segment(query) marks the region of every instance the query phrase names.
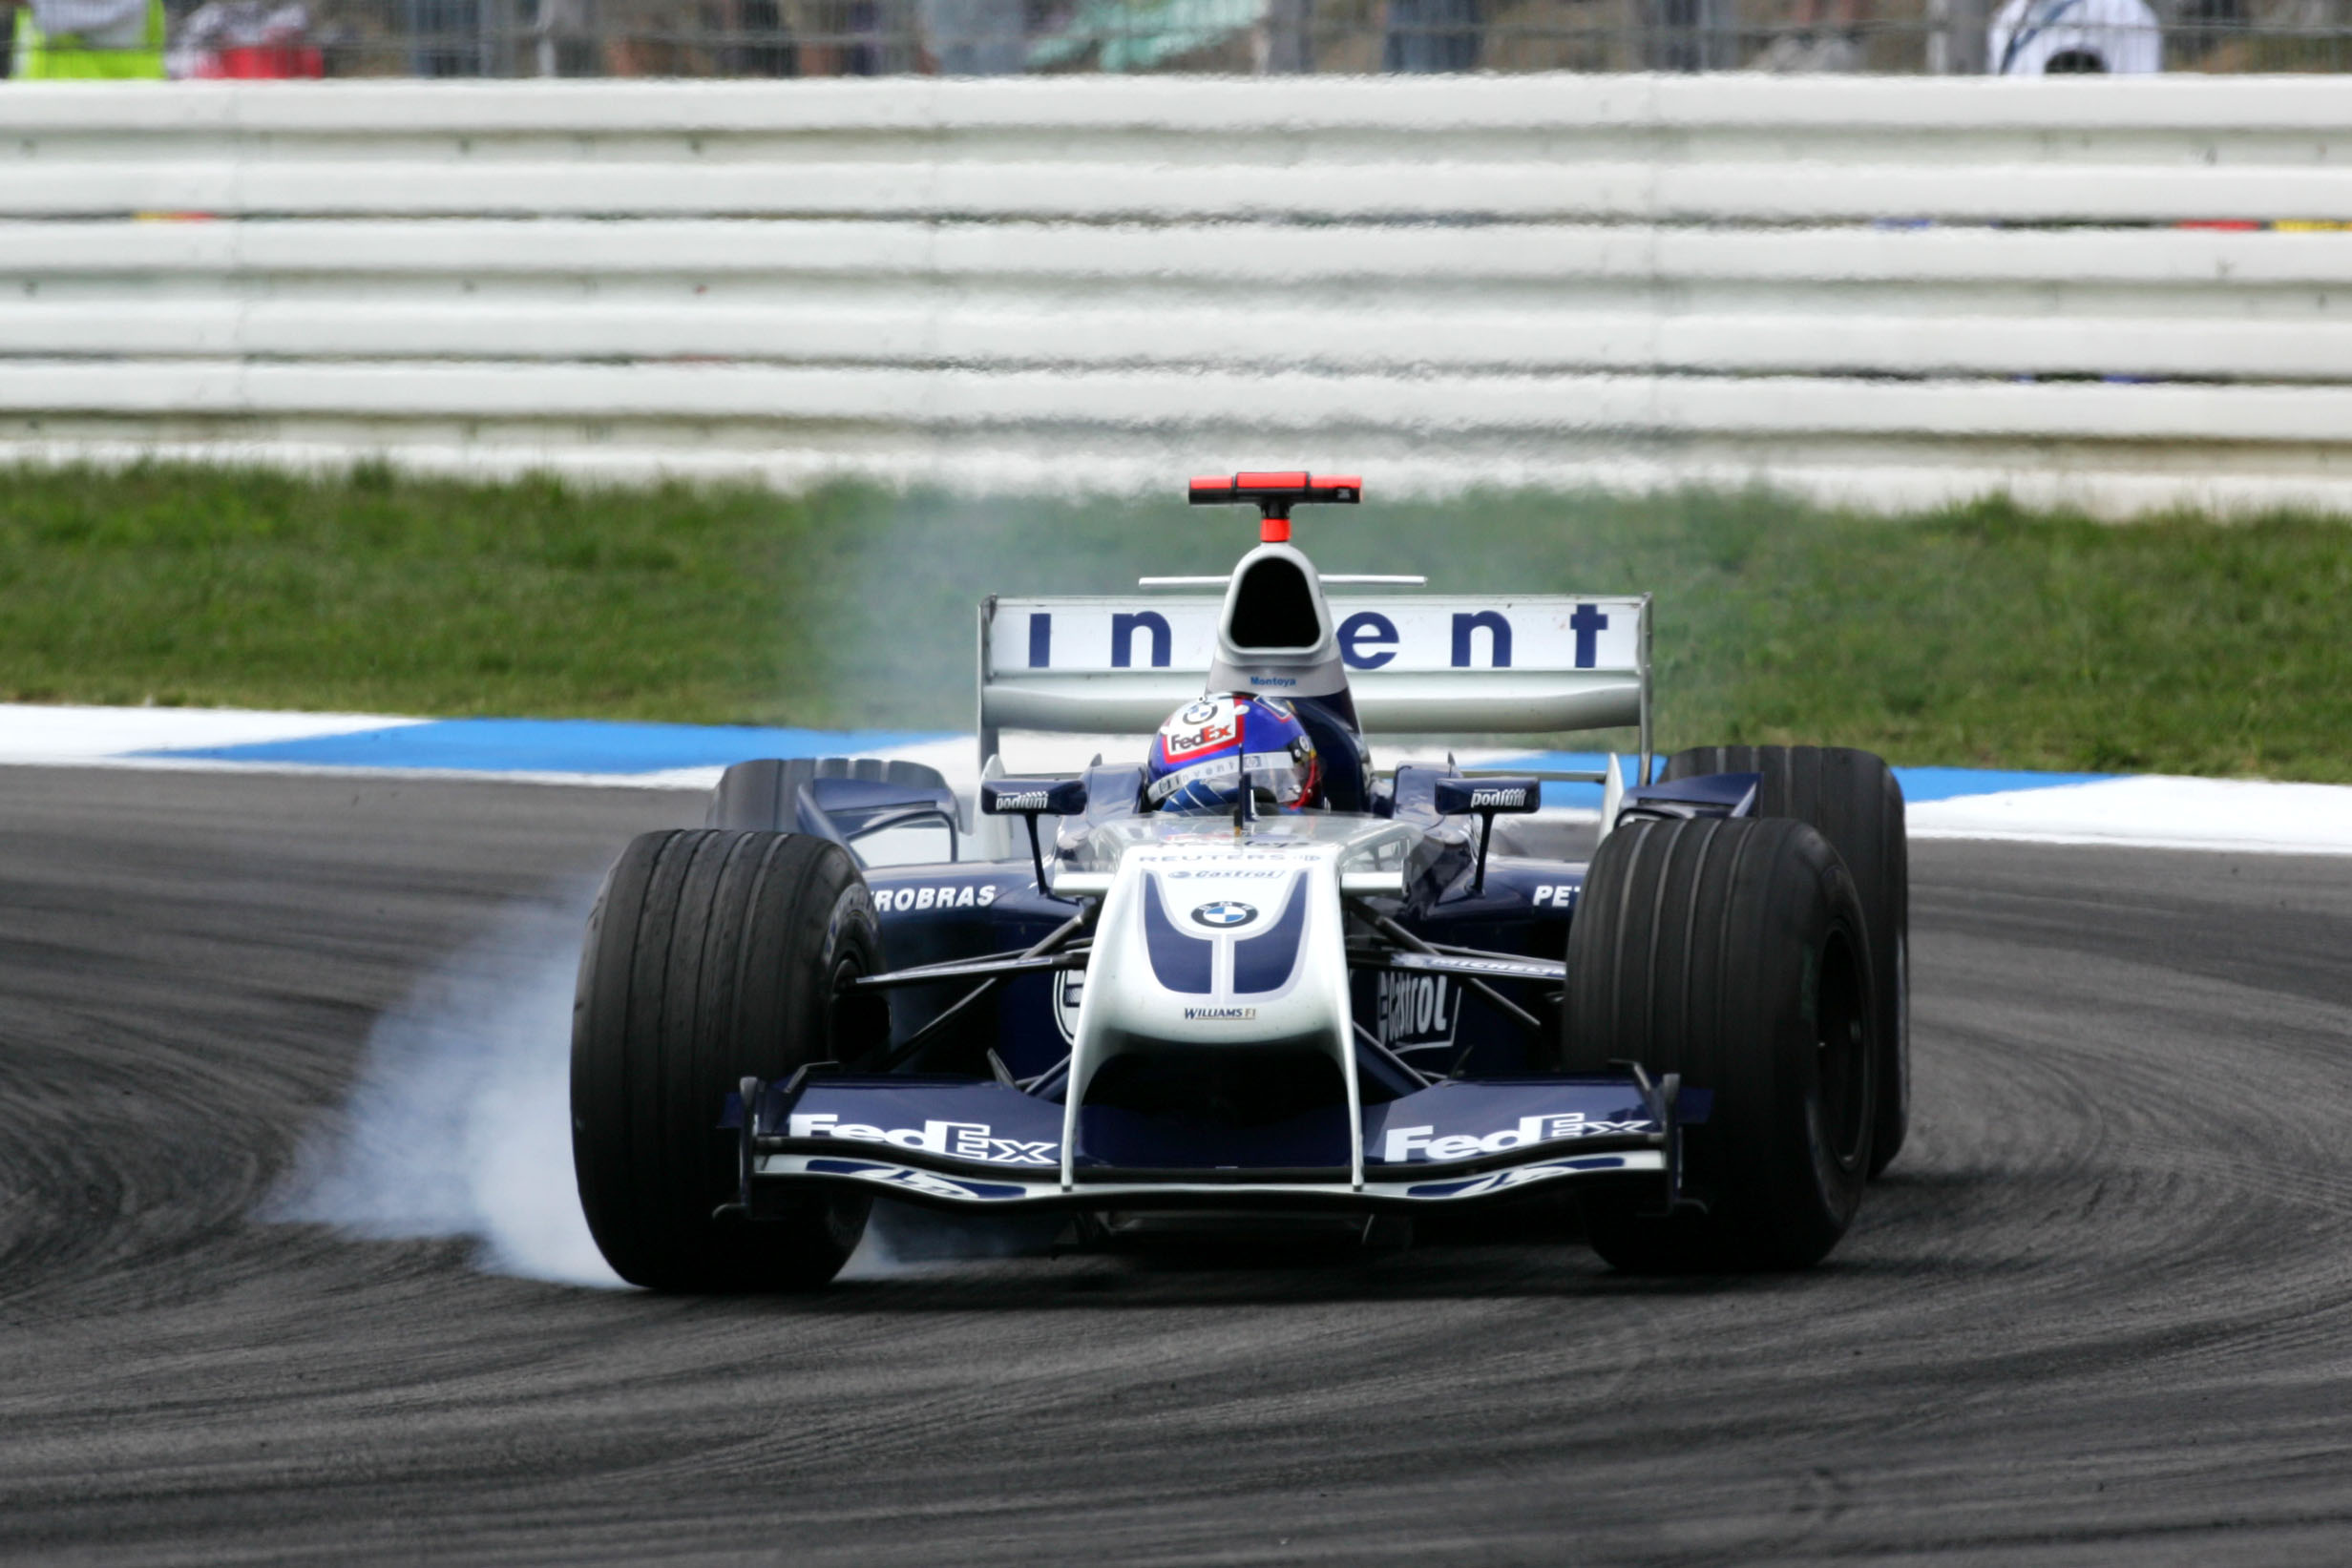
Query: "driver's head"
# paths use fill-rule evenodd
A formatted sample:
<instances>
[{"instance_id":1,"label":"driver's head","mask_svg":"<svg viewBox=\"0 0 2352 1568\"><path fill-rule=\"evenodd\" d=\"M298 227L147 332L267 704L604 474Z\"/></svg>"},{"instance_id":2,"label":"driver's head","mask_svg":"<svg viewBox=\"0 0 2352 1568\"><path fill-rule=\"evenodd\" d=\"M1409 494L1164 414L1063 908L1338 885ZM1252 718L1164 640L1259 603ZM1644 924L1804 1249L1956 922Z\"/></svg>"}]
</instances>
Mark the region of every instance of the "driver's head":
<instances>
[{"instance_id":1,"label":"driver's head","mask_svg":"<svg viewBox=\"0 0 2352 1568\"><path fill-rule=\"evenodd\" d=\"M1179 710L1161 727L1146 761L1145 805L1151 809L1189 813L1232 813L1244 784L1254 792L1253 805L1265 810L1300 810L1321 805L1320 772L1314 747L1289 704L1281 700L1251 695L1212 693Z\"/></svg>"}]
</instances>

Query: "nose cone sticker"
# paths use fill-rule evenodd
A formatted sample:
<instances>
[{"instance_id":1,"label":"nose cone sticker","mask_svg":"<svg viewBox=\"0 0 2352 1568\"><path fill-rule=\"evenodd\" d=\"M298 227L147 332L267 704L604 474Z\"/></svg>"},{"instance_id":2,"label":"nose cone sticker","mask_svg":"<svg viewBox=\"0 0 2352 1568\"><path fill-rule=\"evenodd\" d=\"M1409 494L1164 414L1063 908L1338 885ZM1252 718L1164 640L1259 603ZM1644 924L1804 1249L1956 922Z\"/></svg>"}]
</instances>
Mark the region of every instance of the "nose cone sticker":
<instances>
[{"instance_id":1,"label":"nose cone sticker","mask_svg":"<svg viewBox=\"0 0 2352 1568\"><path fill-rule=\"evenodd\" d=\"M1218 929L1232 929L1250 924L1257 918L1258 910L1252 905L1235 900L1218 900L1199 906L1191 911L1191 918L1196 924Z\"/></svg>"}]
</instances>

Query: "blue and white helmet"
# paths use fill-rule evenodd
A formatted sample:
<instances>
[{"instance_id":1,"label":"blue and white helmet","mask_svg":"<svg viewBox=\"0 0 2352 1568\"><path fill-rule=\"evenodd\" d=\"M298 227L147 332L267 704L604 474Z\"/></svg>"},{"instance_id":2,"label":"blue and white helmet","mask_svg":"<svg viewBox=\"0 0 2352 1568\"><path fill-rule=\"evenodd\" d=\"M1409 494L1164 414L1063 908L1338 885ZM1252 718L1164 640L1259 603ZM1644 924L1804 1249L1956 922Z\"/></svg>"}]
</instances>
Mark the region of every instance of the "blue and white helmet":
<instances>
[{"instance_id":1,"label":"blue and white helmet","mask_svg":"<svg viewBox=\"0 0 2352 1568\"><path fill-rule=\"evenodd\" d=\"M1289 703L1279 699L1245 694L1209 694L1175 713L1160 729L1146 761L1145 807L1186 813L1230 813L1245 778L1259 801L1280 810L1299 810L1320 804L1320 769L1313 745Z\"/></svg>"}]
</instances>

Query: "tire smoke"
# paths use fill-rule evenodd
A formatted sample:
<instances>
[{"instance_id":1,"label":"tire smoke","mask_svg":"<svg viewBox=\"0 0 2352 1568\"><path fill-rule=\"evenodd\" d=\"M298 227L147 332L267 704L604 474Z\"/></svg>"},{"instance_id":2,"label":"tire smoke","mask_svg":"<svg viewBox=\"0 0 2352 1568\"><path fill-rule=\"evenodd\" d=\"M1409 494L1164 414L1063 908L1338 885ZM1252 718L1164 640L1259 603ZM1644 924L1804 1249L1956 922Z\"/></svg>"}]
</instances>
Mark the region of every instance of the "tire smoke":
<instances>
[{"instance_id":1,"label":"tire smoke","mask_svg":"<svg viewBox=\"0 0 2352 1568\"><path fill-rule=\"evenodd\" d=\"M475 1238L475 1265L487 1271L581 1286L622 1287L593 1242L580 1210L573 1172L568 1109L571 1013L578 945L596 889L589 883L553 898L511 907L492 928L425 977L405 1001L379 1016L346 1107L313 1129L262 1219L324 1223L364 1239Z\"/></svg>"},{"instance_id":2,"label":"tire smoke","mask_svg":"<svg viewBox=\"0 0 2352 1568\"><path fill-rule=\"evenodd\" d=\"M314 1126L261 1217L272 1222L323 1223L358 1238L377 1240L455 1237L474 1239L473 1265L488 1272L578 1286L626 1288L597 1249L579 1206L573 1167L569 1120L570 1030L578 946L597 889L587 881L548 899L512 905L490 929L436 968L373 1027L358 1080L345 1107ZM1057 1225L958 1220L884 1202L842 1277L875 1280L962 1259L1026 1255L1047 1250Z\"/></svg>"}]
</instances>

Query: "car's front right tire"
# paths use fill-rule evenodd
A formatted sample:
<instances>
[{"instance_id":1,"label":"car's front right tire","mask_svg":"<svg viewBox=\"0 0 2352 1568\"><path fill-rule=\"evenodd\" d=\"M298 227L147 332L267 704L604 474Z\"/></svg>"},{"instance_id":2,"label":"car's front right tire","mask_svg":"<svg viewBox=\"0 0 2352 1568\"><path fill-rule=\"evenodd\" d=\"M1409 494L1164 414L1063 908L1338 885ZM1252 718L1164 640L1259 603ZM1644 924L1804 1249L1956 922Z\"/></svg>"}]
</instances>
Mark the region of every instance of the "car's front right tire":
<instances>
[{"instance_id":1,"label":"car's front right tire","mask_svg":"<svg viewBox=\"0 0 2352 1568\"><path fill-rule=\"evenodd\" d=\"M1585 1204L1588 1240L1606 1262L1628 1272L1767 1270L1810 1267L1837 1245L1855 1215L1869 1171L1879 1056L1861 906L1843 862L1816 829L1788 818L1630 822L1599 846L1575 907L1568 939L1563 1057L1569 1072L1603 1074L1628 1060L1712 1096L1706 1120L1684 1131L1687 1188L1707 1209L1660 1215L1663 1194L1651 1183L1594 1190Z\"/></svg>"},{"instance_id":2,"label":"car's front right tire","mask_svg":"<svg viewBox=\"0 0 2352 1568\"><path fill-rule=\"evenodd\" d=\"M583 1211L599 1250L623 1280L651 1288L682 1291L805 1288L831 1279L857 1243L867 1204L820 1191L797 1200L782 1218L752 1223L713 1217L738 1192L737 1136L718 1126L725 1097L746 1075L777 1081L807 1063L835 1059L839 980L881 969L879 933L872 898L850 855L831 841L798 834L706 829L647 833L631 842L608 873L585 936L575 1003L571 1084L575 1170Z\"/></svg>"},{"instance_id":3,"label":"car's front right tire","mask_svg":"<svg viewBox=\"0 0 2352 1568\"><path fill-rule=\"evenodd\" d=\"M1726 745L1690 748L1672 755L1664 773L1669 782L1705 774L1751 771L1760 776L1755 816L1795 818L1815 826L1838 851L1854 880L1865 915L1879 1021L1879 1095L1871 1174L1875 1178L1893 1161L1906 1139L1911 1088L1908 1038L1908 891L1905 800L1889 765L1874 754L1847 747Z\"/></svg>"}]
</instances>

